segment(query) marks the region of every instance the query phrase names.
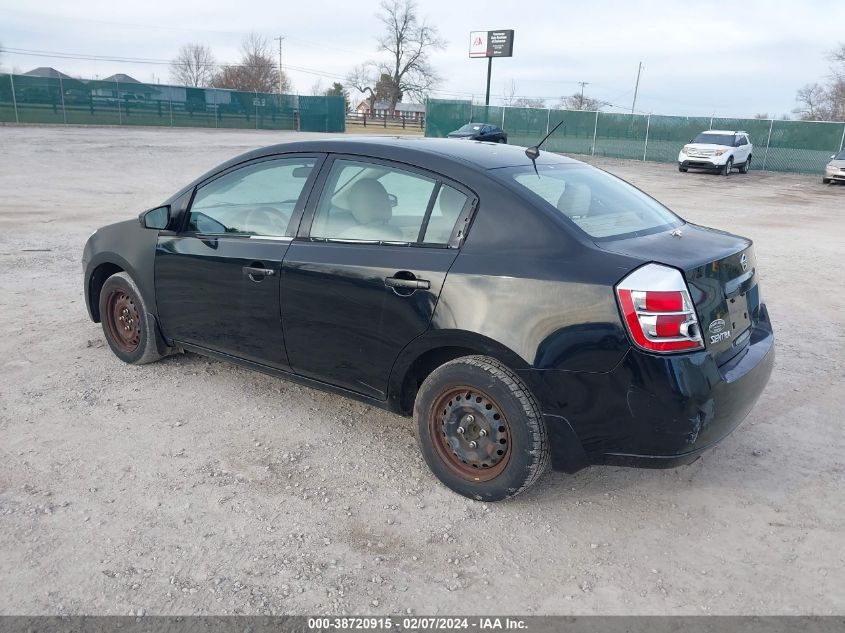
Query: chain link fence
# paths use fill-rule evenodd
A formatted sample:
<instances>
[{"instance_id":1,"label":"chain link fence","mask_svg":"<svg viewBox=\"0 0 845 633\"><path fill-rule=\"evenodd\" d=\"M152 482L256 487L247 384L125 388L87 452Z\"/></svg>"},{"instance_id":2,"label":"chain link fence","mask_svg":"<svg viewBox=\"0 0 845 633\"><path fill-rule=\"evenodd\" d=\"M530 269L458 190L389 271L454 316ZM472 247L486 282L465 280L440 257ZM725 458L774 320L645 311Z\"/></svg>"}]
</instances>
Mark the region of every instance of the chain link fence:
<instances>
[{"instance_id":1,"label":"chain link fence","mask_svg":"<svg viewBox=\"0 0 845 633\"><path fill-rule=\"evenodd\" d=\"M508 143L524 146L536 145L558 122L565 122L543 145L550 151L571 154L593 155L671 163L676 161L681 147L699 133L709 129L742 130L748 132L754 145L752 169L806 173L820 173L832 155L845 147L845 123L651 115L475 105L468 101L428 99L426 107L425 136L442 137L470 121L491 123L500 126L508 133Z\"/></svg>"},{"instance_id":2,"label":"chain link fence","mask_svg":"<svg viewBox=\"0 0 845 633\"><path fill-rule=\"evenodd\" d=\"M341 96L303 96L140 83L132 81L84 80L67 77L40 77L25 75L0 74L0 122L51 124L122 125L292 130L326 132L345 132L345 101Z\"/></svg>"}]
</instances>

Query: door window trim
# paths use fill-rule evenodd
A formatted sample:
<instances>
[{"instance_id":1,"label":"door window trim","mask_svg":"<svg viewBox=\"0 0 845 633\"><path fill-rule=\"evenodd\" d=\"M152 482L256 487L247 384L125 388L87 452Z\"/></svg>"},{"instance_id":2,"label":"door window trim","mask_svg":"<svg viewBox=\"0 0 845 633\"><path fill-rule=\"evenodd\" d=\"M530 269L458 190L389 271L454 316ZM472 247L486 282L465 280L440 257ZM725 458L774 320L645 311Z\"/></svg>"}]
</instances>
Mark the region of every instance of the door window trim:
<instances>
[{"instance_id":1,"label":"door window trim","mask_svg":"<svg viewBox=\"0 0 845 633\"><path fill-rule=\"evenodd\" d=\"M322 168L311 190L301 219L299 228L294 237L294 241L318 243L336 243L384 246L402 246L414 248L459 249L466 237L478 206L478 197L471 189L440 174L412 164L365 155L351 154L329 153L322 164ZM310 233L319 203L326 191L326 185L335 162L340 160L370 163L419 175L435 181L435 185L427 205L419 234L416 242L367 240L311 237ZM421 241L440 191L444 184L465 195L467 199L453 226L448 244L425 243Z\"/></svg>"},{"instance_id":2,"label":"door window trim","mask_svg":"<svg viewBox=\"0 0 845 633\"><path fill-rule=\"evenodd\" d=\"M263 156L248 160L231 166L212 175L196 185L190 193L190 200L183 211L176 230L180 237L207 237L217 239L221 238L242 239L260 239L278 241L290 241L296 236L298 228L315 185L326 161L327 154L320 152L289 152ZM195 199L199 190L209 184L240 169L246 168L261 163L285 159L314 159L315 164L304 184L291 215L286 231L290 235L282 236L275 236L232 234L208 234L195 231L189 231L187 227Z\"/></svg>"}]
</instances>

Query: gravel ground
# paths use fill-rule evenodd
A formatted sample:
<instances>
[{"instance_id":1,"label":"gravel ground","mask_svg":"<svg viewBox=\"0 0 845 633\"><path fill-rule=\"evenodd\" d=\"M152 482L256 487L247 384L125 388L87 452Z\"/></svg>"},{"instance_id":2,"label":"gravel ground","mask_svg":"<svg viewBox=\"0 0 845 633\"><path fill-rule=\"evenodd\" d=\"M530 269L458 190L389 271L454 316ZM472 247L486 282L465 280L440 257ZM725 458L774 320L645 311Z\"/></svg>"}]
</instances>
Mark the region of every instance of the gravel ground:
<instances>
[{"instance_id":1,"label":"gravel ground","mask_svg":"<svg viewBox=\"0 0 845 633\"><path fill-rule=\"evenodd\" d=\"M561 614L845 614L845 527L843 505L845 308L842 290L845 187L823 186L817 176L762 173L729 177L680 173L671 165L605 160L592 161L638 185L692 221L751 236L755 239L763 288L778 335L777 370L756 408L739 430L693 465L665 472L596 466L572 476L552 472L526 493L506 503L486 505L451 494L430 475L419 455L409 420L341 398L190 354L141 367L123 365L109 352L99 326L88 321L81 296L80 254L90 231L156 204L194 176L241 151L301 135L274 132L152 129L0 127L0 556L0 614L478 613Z\"/></svg>"}]
</instances>

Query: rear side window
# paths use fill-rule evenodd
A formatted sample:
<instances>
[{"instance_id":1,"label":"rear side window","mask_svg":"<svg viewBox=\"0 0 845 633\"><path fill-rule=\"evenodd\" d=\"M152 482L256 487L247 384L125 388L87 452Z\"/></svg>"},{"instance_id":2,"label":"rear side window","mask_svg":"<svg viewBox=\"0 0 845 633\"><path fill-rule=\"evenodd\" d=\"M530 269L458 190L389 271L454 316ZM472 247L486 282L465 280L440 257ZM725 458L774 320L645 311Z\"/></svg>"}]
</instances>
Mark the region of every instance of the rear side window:
<instances>
[{"instance_id":1,"label":"rear side window","mask_svg":"<svg viewBox=\"0 0 845 633\"><path fill-rule=\"evenodd\" d=\"M537 165L537 174L532 166L505 168L501 170L519 187L525 189L563 215L585 233L595 239L611 239L651 233L683 225L683 221L659 203L629 184L600 170L588 166L572 165Z\"/></svg>"},{"instance_id":2,"label":"rear side window","mask_svg":"<svg viewBox=\"0 0 845 633\"><path fill-rule=\"evenodd\" d=\"M467 196L453 188L440 184L437 180L418 173L376 163L338 159L333 164L313 220L310 236L316 238L371 242L423 243L437 245L448 244L457 219L467 200Z\"/></svg>"},{"instance_id":3,"label":"rear side window","mask_svg":"<svg viewBox=\"0 0 845 633\"><path fill-rule=\"evenodd\" d=\"M282 158L252 164L238 169L216 179L198 189L190 209L187 230L207 234L225 234L255 236L292 236L289 227L292 214L315 163L314 158Z\"/></svg>"}]
</instances>

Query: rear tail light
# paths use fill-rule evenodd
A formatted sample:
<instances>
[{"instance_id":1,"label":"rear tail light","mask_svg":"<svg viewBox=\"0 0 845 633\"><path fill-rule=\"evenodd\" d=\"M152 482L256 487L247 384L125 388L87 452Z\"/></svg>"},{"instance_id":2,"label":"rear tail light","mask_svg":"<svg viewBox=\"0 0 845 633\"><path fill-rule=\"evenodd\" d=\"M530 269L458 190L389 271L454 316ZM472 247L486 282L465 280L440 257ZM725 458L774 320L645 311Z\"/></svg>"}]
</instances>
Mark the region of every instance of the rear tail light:
<instances>
[{"instance_id":1,"label":"rear tail light","mask_svg":"<svg viewBox=\"0 0 845 633\"><path fill-rule=\"evenodd\" d=\"M636 345L643 349L654 352L670 352L700 349L704 347L696 314L684 278L678 270L657 264L647 264L628 275L616 287L617 296L626 325Z\"/></svg>"}]
</instances>

